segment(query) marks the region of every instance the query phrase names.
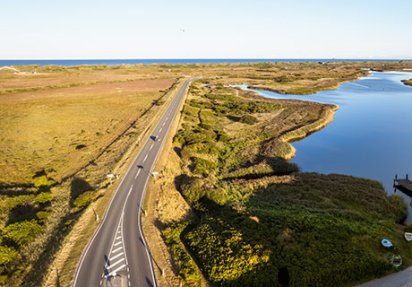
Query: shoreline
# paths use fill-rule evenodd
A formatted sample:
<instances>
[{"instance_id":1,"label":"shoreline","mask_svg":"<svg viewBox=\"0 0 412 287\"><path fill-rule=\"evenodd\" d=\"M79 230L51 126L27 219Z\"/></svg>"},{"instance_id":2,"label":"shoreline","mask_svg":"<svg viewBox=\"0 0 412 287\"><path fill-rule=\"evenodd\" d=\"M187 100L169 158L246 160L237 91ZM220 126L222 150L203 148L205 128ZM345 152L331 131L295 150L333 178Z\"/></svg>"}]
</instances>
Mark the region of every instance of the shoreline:
<instances>
[{"instance_id":1,"label":"shoreline","mask_svg":"<svg viewBox=\"0 0 412 287\"><path fill-rule=\"evenodd\" d=\"M325 106L320 118L313 122L309 124L287 132L279 137L278 140L282 142L287 143L289 148L289 152L282 157L286 160L291 160L296 154L296 150L292 143L299 140L303 139L312 134L322 129L332 122L334 119L335 114L340 107L338 105L326 104L319 102L307 102L313 104L317 104ZM272 101L302 101L304 100L286 99L275 99L263 96L260 92L253 90L245 90L238 87L234 87L243 91L251 92L257 97Z\"/></svg>"},{"instance_id":2,"label":"shoreline","mask_svg":"<svg viewBox=\"0 0 412 287\"><path fill-rule=\"evenodd\" d=\"M353 79L345 80L338 82L333 85L326 87L315 87L311 88L309 87L306 91L304 90L300 92L298 91L293 92L293 88L291 93L288 90L278 89L262 86L263 87L252 85L247 85L247 89L262 90L277 93L281 95L315 95L320 92L325 91L332 91L337 89L341 87L343 84L359 80L364 77L365 77L369 76L372 71L368 71L365 75L361 75ZM297 88L300 89L306 89L304 88Z\"/></svg>"},{"instance_id":3,"label":"shoreline","mask_svg":"<svg viewBox=\"0 0 412 287\"><path fill-rule=\"evenodd\" d=\"M402 80L402 82L403 84L408 86L412 86L412 79L408 79L410 80Z\"/></svg>"},{"instance_id":4,"label":"shoreline","mask_svg":"<svg viewBox=\"0 0 412 287\"><path fill-rule=\"evenodd\" d=\"M322 129L332 122L334 120L334 116L336 112L340 107L336 105L331 108L327 109L323 112L323 116L313 123L299 128L297 130L291 131L280 137L279 140L288 143L290 147L290 152L285 155L284 159L291 160L296 154L296 148L291 144L296 141L301 140Z\"/></svg>"}]
</instances>

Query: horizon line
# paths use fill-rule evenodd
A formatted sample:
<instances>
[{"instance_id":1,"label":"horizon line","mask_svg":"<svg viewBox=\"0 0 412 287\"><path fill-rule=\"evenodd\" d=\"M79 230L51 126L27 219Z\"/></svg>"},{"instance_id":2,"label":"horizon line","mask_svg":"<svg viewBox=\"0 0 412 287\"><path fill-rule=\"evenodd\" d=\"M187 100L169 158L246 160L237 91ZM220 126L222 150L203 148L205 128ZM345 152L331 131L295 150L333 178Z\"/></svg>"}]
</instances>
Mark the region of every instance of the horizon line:
<instances>
[{"instance_id":1,"label":"horizon line","mask_svg":"<svg viewBox=\"0 0 412 287\"><path fill-rule=\"evenodd\" d=\"M350 58L341 57L343 58L327 57L313 57L315 58L307 57L298 58L294 57L268 58L267 57L257 58L250 58L246 57L236 58L237 57L231 58L220 57L214 58L215 57L197 58L172 58L10 58L8 59L0 58L0 61L40 61L61 60L65 61L76 60L323 60L327 59L334 60L399 60L412 61L412 58L400 58L396 57L392 58L383 58L379 57L375 58L361 58L363 57L355 58L348 57Z\"/></svg>"}]
</instances>

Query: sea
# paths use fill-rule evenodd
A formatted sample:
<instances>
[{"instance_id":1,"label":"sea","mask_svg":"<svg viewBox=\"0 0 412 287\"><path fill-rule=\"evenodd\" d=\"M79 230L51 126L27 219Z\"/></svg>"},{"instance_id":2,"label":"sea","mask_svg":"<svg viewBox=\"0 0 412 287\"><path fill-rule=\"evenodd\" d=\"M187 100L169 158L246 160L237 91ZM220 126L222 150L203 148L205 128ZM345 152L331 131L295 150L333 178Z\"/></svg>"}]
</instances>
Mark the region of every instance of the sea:
<instances>
[{"instance_id":1,"label":"sea","mask_svg":"<svg viewBox=\"0 0 412 287\"><path fill-rule=\"evenodd\" d=\"M135 64L212 64L235 63L245 63L290 62L320 62L324 63L329 62L388 62L411 61L407 59L329 59L314 58L310 59L292 59L278 58L280 59L272 58L251 58L225 59L220 59L38 59L40 60L32 59L4 60L0 60L0 66L36 65L44 66L47 65L70 66L87 65L112 65Z\"/></svg>"}]
</instances>

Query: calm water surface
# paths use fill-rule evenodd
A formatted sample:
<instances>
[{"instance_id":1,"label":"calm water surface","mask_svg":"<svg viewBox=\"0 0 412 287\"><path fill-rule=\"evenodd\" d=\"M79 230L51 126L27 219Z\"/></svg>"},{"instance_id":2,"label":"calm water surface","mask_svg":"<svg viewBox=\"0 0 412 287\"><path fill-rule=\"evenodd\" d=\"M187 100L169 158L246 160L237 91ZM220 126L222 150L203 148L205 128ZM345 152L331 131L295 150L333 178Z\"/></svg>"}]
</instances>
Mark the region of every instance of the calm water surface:
<instances>
[{"instance_id":1,"label":"calm water surface","mask_svg":"<svg viewBox=\"0 0 412 287\"><path fill-rule=\"evenodd\" d=\"M403 84L400 80L412 78L412 73L390 72L372 74L359 80L344 84L338 89L334 91L323 91L313 95L282 95L272 92L257 90L263 97L282 99L294 99L336 104L340 107L336 113L333 122L323 129L302 140L292 143L297 152L296 157L291 161L298 164L302 171L313 171L323 173L340 173L374 179L381 182L388 193L393 193L392 181L395 174L403 176L408 172L412 177L412 88ZM408 204L411 199L406 197Z\"/></svg>"},{"instance_id":2,"label":"calm water surface","mask_svg":"<svg viewBox=\"0 0 412 287\"><path fill-rule=\"evenodd\" d=\"M207 64L230 63L251 63L274 62L332 62L336 61L343 62L362 62L371 61L378 62L383 61L396 62L400 59L261 59L248 59L243 58L239 59L69 59L33 60L34 59L18 60L0 60L0 66L30 65L60 65L65 66L88 65L110 65L133 64Z\"/></svg>"}]
</instances>

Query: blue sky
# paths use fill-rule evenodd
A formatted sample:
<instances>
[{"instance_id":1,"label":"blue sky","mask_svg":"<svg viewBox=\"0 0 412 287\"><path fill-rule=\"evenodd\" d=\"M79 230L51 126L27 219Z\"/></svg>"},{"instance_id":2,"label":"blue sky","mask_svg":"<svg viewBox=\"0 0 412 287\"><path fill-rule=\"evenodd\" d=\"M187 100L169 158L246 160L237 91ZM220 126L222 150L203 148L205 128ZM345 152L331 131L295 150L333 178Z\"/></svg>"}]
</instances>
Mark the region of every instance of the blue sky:
<instances>
[{"instance_id":1,"label":"blue sky","mask_svg":"<svg viewBox=\"0 0 412 287\"><path fill-rule=\"evenodd\" d=\"M0 0L0 59L61 59L98 58L412 58L412 18L410 14L412 10L412 0L263 0L247 1L211 0L201 1L173 0L175 1L145 0Z\"/></svg>"}]
</instances>

